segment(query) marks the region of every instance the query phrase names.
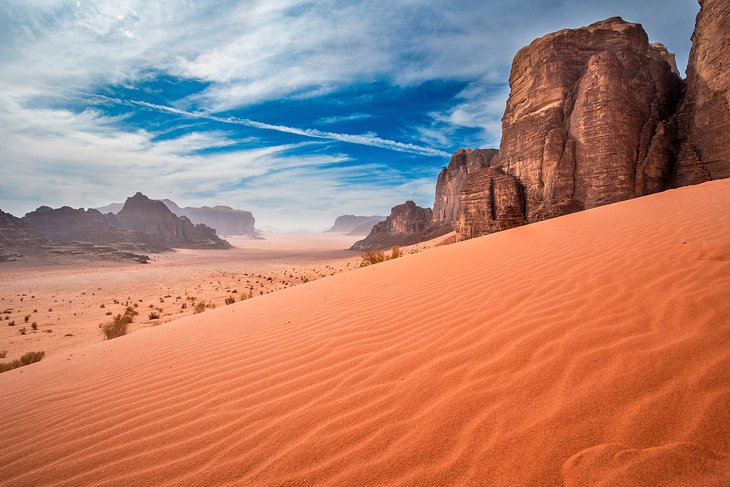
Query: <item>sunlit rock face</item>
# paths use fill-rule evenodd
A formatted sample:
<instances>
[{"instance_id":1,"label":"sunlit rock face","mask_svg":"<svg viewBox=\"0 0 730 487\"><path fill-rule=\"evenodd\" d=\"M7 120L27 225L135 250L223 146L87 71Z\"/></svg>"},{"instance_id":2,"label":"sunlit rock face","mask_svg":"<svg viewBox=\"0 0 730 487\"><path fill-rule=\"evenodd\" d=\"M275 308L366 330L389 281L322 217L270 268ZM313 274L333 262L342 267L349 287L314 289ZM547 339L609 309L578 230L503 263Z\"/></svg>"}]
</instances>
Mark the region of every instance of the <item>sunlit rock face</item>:
<instances>
[{"instance_id":1,"label":"sunlit rock face","mask_svg":"<svg viewBox=\"0 0 730 487\"><path fill-rule=\"evenodd\" d=\"M460 194L460 200L455 227L457 235L457 240L463 240L519 226L525 223L522 192L518 180L514 177L505 173L498 167L492 167L470 172L467 176Z\"/></svg>"},{"instance_id":2,"label":"sunlit rock face","mask_svg":"<svg viewBox=\"0 0 730 487\"><path fill-rule=\"evenodd\" d=\"M457 151L453 154L447 167L443 168L439 174L436 186L433 213L433 225L438 226L444 226L451 229L456 221L460 199L461 190L467 174L490 166L492 161L499 151L495 149L472 149L465 148Z\"/></svg>"},{"instance_id":3,"label":"sunlit rock face","mask_svg":"<svg viewBox=\"0 0 730 487\"><path fill-rule=\"evenodd\" d=\"M419 207L412 201L408 201L403 204L393 207L390 214L385 221L375 224L370 233L366 238L357 242L352 246L352 250L367 250L388 248L394 245L409 245L429 239L432 220L432 209Z\"/></svg>"},{"instance_id":4,"label":"sunlit rock face","mask_svg":"<svg viewBox=\"0 0 730 487\"><path fill-rule=\"evenodd\" d=\"M730 3L726 0L700 0L701 9L696 20L686 78L687 89L677 117L680 144L673 184L679 186L730 177Z\"/></svg>"},{"instance_id":5,"label":"sunlit rock face","mask_svg":"<svg viewBox=\"0 0 730 487\"><path fill-rule=\"evenodd\" d=\"M499 154L492 165L501 165L506 172L516 177L524 188L526 220L532 222L663 190L669 183L674 151L674 133L670 119L682 94L682 84L671 57L663 46L650 43L641 25L626 22L616 16L583 28L563 30L542 37L519 51L514 60L510 77L511 90L502 122L502 137Z\"/></svg>"}]
</instances>

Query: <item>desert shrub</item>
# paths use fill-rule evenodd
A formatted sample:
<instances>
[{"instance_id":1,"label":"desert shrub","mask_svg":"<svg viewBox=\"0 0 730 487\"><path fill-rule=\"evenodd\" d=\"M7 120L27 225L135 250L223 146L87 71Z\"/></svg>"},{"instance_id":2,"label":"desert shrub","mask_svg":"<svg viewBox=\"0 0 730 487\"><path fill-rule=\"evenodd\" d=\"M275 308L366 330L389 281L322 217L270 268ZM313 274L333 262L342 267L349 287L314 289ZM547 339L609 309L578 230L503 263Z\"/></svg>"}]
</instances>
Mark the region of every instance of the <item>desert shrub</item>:
<instances>
[{"instance_id":1,"label":"desert shrub","mask_svg":"<svg viewBox=\"0 0 730 487\"><path fill-rule=\"evenodd\" d=\"M228 296L230 297L225 298L225 304L228 305L235 303L235 298L232 296Z\"/></svg>"},{"instance_id":2,"label":"desert shrub","mask_svg":"<svg viewBox=\"0 0 730 487\"><path fill-rule=\"evenodd\" d=\"M371 250L363 253L361 257L362 259L361 266L365 266L382 262L386 260L385 253L381 250L375 251Z\"/></svg>"},{"instance_id":3,"label":"desert shrub","mask_svg":"<svg viewBox=\"0 0 730 487\"><path fill-rule=\"evenodd\" d=\"M206 306L204 301L201 301L196 304L195 305L193 309L195 314L204 312L206 310Z\"/></svg>"},{"instance_id":4,"label":"desert shrub","mask_svg":"<svg viewBox=\"0 0 730 487\"><path fill-rule=\"evenodd\" d=\"M107 311L105 314L105 315L110 316L113 314L112 311Z\"/></svg>"},{"instance_id":5,"label":"desert shrub","mask_svg":"<svg viewBox=\"0 0 730 487\"><path fill-rule=\"evenodd\" d=\"M20 361L22 365L28 365L32 363L39 362L45 355L44 350L39 352L28 352L21 356Z\"/></svg>"},{"instance_id":6,"label":"desert shrub","mask_svg":"<svg viewBox=\"0 0 730 487\"><path fill-rule=\"evenodd\" d=\"M37 331L38 329L37 323L35 322L33 322L31 326L32 330Z\"/></svg>"},{"instance_id":7,"label":"desert shrub","mask_svg":"<svg viewBox=\"0 0 730 487\"><path fill-rule=\"evenodd\" d=\"M7 350L2 350L4 351L0 351L0 358L5 358L7 354Z\"/></svg>"},{"instance_id":8,"label":"desert shrub","mask_svg":"<svg viewBox=\"0 0 730 487\"><path fill-rule=\"evenodd\" d=\"M19 333L22 335L26 335L27 333L27 331L25 327L23 327L19 329Z\"/></svg>"},{"instance_id":9,"label":"desert shrub","mask_svg":"<svg viewBox=\"0 0 730 487\"><path fill-rule=\"evenodd\" d=\"M181 305L181 309L186 309L187 307L187 303L185 302L184 301Z\"/></svg>"},{"instance_id":10,"label":"desert shrub","mask_svg":"<svg viewBox=\"0 0 730 487\"><path fill-rule=\"evenodd\" d=\"M153 311L149 313L149 319L152 320L159 319L160 317L160 316L159 312L155 311Z\"/></svg>"},{"instance_id":11,"label":"desert shrub","mask_svg":"<svg viewBox=\"0 0 730 487\"><path fill-rule=\"evenodd\" d=\"M15 326L16 323L15 320L13 320L9 322L8 325L9 326Z\"/></svg>"},{"instance_id":12,"label":"desert shrub","mask_svg":"<svg viewBox=\"0 0 730 487\"><path fill-rule=\"evenodd\" d=\"M127 314L131 316L137 316L139 313L132 307L128 306L127 308L126 306L125 314Z\"/></svg>"},{"instance_id":13,"label":"desert shrub","mask_svg":"<svg viewBox=\"0 0 730 487\"><path fill-rule=\"evenodd\" d=\"M106 339L111 339L126 335L129 331L129 324L134 321L131 315L125 313L124 315L119 314L114 317L112 321L101 326L101 330Z\"/></svg>"},{"instance_id":14,"label":"desert shrub","mask_svg":"<svg viewBox=\"0 0 730 487\"><path fill-rule=\"evenodd\" d=\"M40 361L45 355L44 350L39 352L28 352L22 356L19 360L17 359L10 362L4 363L0 363L0 372L8 371L16 368L34 363ZM2 357L6 356L3 353Z\"/></svg>"},{"instance_id":15,"label":"desert shrub","mask_svg":"<svg viewBox=\"0 0 730 487\"><path fill-rule=\"evenodd\" d=\"M394 245L391 250L391 254L390 258L393 259L401 257L403 254L401 249L398 245Z\"/></svg>"},{"instance_id":16,"label":"desert shrub","mask_svg":"<svg viewBox=\"0 0 730 487\"><path fill-rule=\"evenodd\" d=\"M25 315L24 318L24 322L28 322L30 318L30 315Z\"/></svg>"},{"instance_id":17,"label":"desert shrub","mask_svg":"<svg viewBox=\"0 0 730 487\"><path fill-rule=\"evenodd\" d=\"M105 308L105 304L101 304L100 307L101 308Z\"/></svg>"}]
</instances>

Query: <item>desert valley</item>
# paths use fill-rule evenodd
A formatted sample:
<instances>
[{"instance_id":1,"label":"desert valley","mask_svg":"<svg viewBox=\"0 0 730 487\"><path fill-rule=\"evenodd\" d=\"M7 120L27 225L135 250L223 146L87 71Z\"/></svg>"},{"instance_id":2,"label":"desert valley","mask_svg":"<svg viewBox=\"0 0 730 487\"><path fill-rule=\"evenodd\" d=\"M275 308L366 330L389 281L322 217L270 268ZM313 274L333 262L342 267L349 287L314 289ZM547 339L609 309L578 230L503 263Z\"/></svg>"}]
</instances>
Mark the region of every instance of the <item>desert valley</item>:
<instances>
[{"instance_id":1,"label":"desert valley","mask_svg":"<svg viewBox=\"0 0 730 487\"><path fill-rule=\"evenodd\" d=\"M428 147L317 129L303 130L222 114L100 95L104 102L184 118L186 124L229 124L314 138L315 153L332 140L442 158L442 170L427 184L433 207L419 206L418 197L397 186L399 202L385 216L380 206L363 207L356 216L327 193L323 198L329 224L305 230L306 204L290 208L289 231L270 227L271 213L216 200L213 206L184 206L163 182L155 195L143 187L84 208L39 206L21 216L0 210L0 486L231 485L260 486L730 486L730 118L730 2L700 0L684 77L667 46L652 41L642 25L616 17L543 35L515 52L496 148L460 148L449 154ZM207 135L193 134L169 141L161 130L155 157L169 158L168 147L228 135L217 127ZM230 141L191 151L177 162L205 172L197 157L216 157ZM298 159L272 172L274 179L291 165L298 170L313 163ZM272 187L264 200L303 191ZM207 202L214 191L205 185L197 194ZM114 123L136 117L113 112ZM369 117L358 112L347 119L359 123ZM10 173L9 149L0 163ZM303 142L285 146L288 151L310 146ZM16 200L0 193L0 206ZM102 136L81 137L86 145ZM348 169L347 184L358 184Z\"/></svg>"}]
</instances>

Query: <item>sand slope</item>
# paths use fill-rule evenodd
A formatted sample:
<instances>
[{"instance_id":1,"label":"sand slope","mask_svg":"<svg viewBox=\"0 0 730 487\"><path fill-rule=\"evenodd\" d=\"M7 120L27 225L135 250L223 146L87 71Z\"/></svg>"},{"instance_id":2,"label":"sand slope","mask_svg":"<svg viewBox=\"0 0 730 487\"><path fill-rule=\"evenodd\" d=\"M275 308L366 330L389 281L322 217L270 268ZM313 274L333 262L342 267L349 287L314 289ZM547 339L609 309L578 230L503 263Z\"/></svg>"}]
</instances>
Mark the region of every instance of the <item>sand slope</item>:
<instances>
[{"instance_id":1,"label":"sand slope","mask_svg":"<svg viewBox=\"0 0 730 487\"><path fill-rule=\"evenodd\" d=\"M0 485L562 485L730 485L730 252L730 180L726 180L674 190L500 233L320 280L85 348L0 375Z\"/></svg>"}]
</instances>

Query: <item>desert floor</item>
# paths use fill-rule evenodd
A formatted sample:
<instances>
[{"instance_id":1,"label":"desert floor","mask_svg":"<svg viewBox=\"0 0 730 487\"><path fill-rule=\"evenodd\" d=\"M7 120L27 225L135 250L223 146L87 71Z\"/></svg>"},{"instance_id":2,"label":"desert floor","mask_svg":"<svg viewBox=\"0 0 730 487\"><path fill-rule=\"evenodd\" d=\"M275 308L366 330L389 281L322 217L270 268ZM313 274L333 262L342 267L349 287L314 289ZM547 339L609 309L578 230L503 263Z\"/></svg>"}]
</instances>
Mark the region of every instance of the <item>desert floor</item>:
<instances>
[{"instance_id":1,"label":"desert floor","mask_svg":"<svg viewBox=\"0 0 730 487\"><path fill-rule=\"evenodd\" d=\"M406 256L185 317L163 326L136 329L128 336L54 354L38 363L0 374L3 413L0 417L0 485L234 485L257 486L304 485L457 485L538 486L730 485L730 206L730 179L677 189ZM149 296L134 296L156 305L169 284L149 282ZM208 278L205 292L223 297L231 291ZM205 296L191 277L187 293ZM116 292L125 299L123 281Z\"/></svg>"},{"instance_id":2,"label":"desert floor","mask_svg":"<svg viewBox=\"0 0 730 487\"><path fill-rule=\"evenodd\" d=\"M226 298L246 299L354 268L360 264L360 253L347 250L358 238L337 234L283 234L267 233L263 240L242 237L226 237L236 248L229 250L179 250L170 253L152 254L151 264L138 264L94 261L36 265L25 263L9 263L0 265L0 352L7 351L7 359L14 359L28 351L44 350L48 356L103 340L99 326L131 306L139 313L131 327L132 331L165 323L194 313L194 305L202 301L208 305L223 306ZM159 319L150 319L150 313L159 313ZM34 322L38 330L31 329Z\"/></svg>"}]
</instances>

